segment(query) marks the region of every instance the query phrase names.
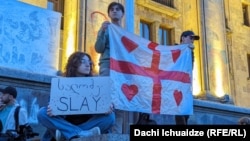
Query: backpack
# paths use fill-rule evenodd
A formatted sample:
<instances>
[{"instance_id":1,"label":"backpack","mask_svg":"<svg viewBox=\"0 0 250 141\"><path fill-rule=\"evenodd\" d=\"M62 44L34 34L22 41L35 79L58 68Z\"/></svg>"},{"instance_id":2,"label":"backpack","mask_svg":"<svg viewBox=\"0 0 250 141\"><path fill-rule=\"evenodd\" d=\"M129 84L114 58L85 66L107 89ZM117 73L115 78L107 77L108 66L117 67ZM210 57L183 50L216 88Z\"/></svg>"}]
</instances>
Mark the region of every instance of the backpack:
<instances>
[{"instance_id":1,"label":"backpack","mask_svg":"<svg viewBox=\"0 0 250 141\"><path fill-rule=\"evenodd\" d=\"M27 123L24 125L19 125L19 113L21 106L17 106L15 110L14 116L15 122L15 128L18 134L17 140L20 141L26 141L26 139L32 138L39 135L38 133L33 132L33 130L31 126Z\"/></svg>"},{"instance_id":2,"label":"backpack","mask_svg":"<svg viewBox=\"0 0 250 141\"><path fill-rule=\"evenodd\" d=\"M0 141L26 141L28 139L32 138L36 136L39 136L39 134L34 132L33 131L32 127L28 124L23 125L19 125L19 113L21 106L17 106L14 113L15 126L15 130L7 130L6 133L1 133L0 136Z\"/></svg>"}]
</instances>

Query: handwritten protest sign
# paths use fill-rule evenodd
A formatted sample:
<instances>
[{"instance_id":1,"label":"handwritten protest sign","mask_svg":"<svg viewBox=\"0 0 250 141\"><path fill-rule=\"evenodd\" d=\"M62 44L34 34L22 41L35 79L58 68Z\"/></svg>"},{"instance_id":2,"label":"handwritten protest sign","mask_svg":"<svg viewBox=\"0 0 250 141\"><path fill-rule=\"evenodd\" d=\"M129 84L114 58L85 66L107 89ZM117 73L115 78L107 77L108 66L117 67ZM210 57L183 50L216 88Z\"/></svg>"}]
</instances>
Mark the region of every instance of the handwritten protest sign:
<instances>
[{"instance_id":1,"label":"handwritten protest sign","mask_svg":"<svg viewBox=\"0 0 250 141\"><path fill-rule=\"evenodd\" d=\"M62 77L60 78L52 78L51 84L50 105L53 114L56 115L80 114L93 114L104 113L108 111L109 111L111 103L110 86L110 78L108 77L82 77L66 78Z\"/></svg>"}]
</instances>

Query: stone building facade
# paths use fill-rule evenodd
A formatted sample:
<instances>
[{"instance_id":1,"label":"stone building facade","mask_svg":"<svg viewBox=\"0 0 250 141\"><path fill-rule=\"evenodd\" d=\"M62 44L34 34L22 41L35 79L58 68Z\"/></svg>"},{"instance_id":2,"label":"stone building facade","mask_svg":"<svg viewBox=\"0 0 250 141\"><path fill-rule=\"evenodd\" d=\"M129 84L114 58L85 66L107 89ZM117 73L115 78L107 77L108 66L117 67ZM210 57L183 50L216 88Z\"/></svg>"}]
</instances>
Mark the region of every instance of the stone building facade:
<instances>
[{"instance_id":1,"label":"stone building facade","mask_svg":"<svg viewBox=\"0 0 250 141\"><path fill-rule=\"evenodd\" d=\"M250 107L249 99L250 85L249 79L250 73L249 48L248 46L250 30L249 22L250 16L250 12L249 8L250 4L249 0L232 1L228 0L214 0L210 1L202 0L167 0L163 1L151 0L132 0L128 1L122 0L116 0L125 6L124 28L139 35L141 22L148 24L150 29L150 41L159 42L158 33L159 28L167 29L169 39L168 44L171 45L175 43L179 43L179 37L184 30L192 30L202 38L199 41L194 43L195 47L194 84L194 96L205 99L212 96L216 99L223 99L225 95L230 97L237 106ZM46 8L47 3L53 3L58 7L54 7L55 10L63 12L63 29L61 32L61 47L63 51L61 53L61 69L64 64L66 59L72 51L79 50L85 51L91 54L98 63L98 55L94 52L93 47L97 31L104 20L109 20L106 9L108 4L112 0L105 0L101 1L97 0L86 1L80 0L65 0L62 7L62 1L44 0L37 1L27 0L22 1ZM98 67L96 62L96 71Z\"/></svg>"},{"instance_id":2,"label":"stone building facade","mask_svg":"<svg viewBox=\"0 0 250 141\"><path fill-rule=\"evenodd\" d=\"M249 101L250 97L250 30L250 0L240 0L236 1L228 0L165 0L163 4L156 0L115 0L125 5L125 15L123 25L127 30L139 35L141 30L141 24L149 25L150 33L150 40L159 43L160 41L158 32L160 28L168 31L168 46L179 42L181 33L185 30L192 30L202 38L194 43L195 47L194 86L193 91L196 98L194 104L195 114L190 119L190 123L195 124L237 124L237 119L242 116L246 115L250 115L250 105ZM97 31L104 20L108 20L106 8L112 0L19 0L19 1L42 8L50 10L54 10L62 13L62 23L60 37L60 57L59 70L62 70L66 62L68 56L73 52L77 50L85 51L89 53L93 56L96 63L96 70L98 70L98 56L93 49ZM22 102L26 101L25 105L29 114L29 122L37 124L36 113L41 106L46 106L49 97L51 77L44 75L26 72L0 67L0 72L1 87L8 85L14 85L22 95L17 98ZM159 117L155 117L159 123L167 123L172 124L173 117ZM128 125L134 122L134 115L126 115L124 119ZM129 129L124 129L125 134ZM210 101L216 101L215 103Z\"/></svg>"}]
</instances>

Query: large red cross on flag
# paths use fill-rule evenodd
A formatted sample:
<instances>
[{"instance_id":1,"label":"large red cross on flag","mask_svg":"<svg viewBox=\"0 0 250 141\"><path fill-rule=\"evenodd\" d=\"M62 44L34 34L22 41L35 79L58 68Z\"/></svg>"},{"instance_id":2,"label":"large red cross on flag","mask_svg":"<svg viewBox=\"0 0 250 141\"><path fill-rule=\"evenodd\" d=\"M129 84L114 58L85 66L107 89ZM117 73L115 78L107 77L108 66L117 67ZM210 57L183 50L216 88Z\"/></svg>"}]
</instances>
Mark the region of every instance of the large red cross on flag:
<instances>
[{"instance_id":1,"label":"large red cross on flag","mask_svg":"<svg viewBox=\"0 0 250 141\"><path fill-rule=\"evenodd\" d=\"M113 102L116 108L121 110L142 112L147 113L177 115L188 115L193 114L193 109L192 82L192 63L191 50L187 44L172 46L163 46L140 37L121 28L111 23L109 27L110 57L111 64L110 64L111 92Z\"/></svg>"}]
</instances>

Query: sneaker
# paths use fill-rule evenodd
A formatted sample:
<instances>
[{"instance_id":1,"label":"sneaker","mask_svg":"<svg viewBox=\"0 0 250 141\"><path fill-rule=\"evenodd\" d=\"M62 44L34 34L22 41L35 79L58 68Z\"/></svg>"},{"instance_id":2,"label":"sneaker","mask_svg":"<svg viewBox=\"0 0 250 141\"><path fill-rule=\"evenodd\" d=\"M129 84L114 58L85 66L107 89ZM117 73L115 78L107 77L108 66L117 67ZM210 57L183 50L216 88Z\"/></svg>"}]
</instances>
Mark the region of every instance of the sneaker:
<instances>
[{"instance_id":1,"label":"sneaker","mask_svg":"<svg viewBox=\"0 0 250 141\"><path fill-rule=\"evenodd\" d=\"M56 130L56 138L55 136L56 141L60 141L61 139L61 132L58 130Z\"/></svg>"},{"instance_id":2,"label":"sneaker","mask_svg":"<svg viewBox=\"0 0 250 141\"><path fill-rule=\"evenodd\" d=\"M95 127L91 129L88 131L92 132L92 136L99 135L101 135L101 132L99 127Z\"/></svg>"},{"instance_id":3,"label":"sneaker","mask_svg":"<svg viewBox=\"0 0 250 141\"><path fill-rule=\"evenodd\" d=\"M79 135L75 136L70 139L71 140L78 138L89 137L97 135L100 135L101 134L100 129L99 127L95 127L89 130L84 130L79 133Z\"/></svg>"},{"instance_id":4,"label":"sneaker","mask_svg":"<svg viewBox=\"0 0 250 141\"><path fill-rule=\"evenodd\" d=\"M80 132L79 136L82 137L87 137L91 136L100 135L101 134L100 129L99 127L95 127L89 130L85 130Z\"/></svg>"}]
</instances>

